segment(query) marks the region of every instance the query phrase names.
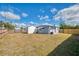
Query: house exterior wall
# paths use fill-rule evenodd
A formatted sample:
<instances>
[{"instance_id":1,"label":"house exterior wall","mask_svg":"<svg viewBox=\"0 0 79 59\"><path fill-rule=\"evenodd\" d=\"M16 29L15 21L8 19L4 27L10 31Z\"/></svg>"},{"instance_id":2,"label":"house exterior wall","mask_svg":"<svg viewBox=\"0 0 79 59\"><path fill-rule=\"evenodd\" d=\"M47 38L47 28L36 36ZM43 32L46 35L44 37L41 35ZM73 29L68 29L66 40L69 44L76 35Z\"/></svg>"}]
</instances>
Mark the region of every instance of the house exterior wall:
<instances>
[{"instance_id":1,"label":"house exterior wall","mask_svg":"<svg viewBox=\"0 0 79 59\"><path fill-rule=\"evenodd\" d=\"M58 28L54 28L49 26L45 27L47 26L44 27L44 25L42 28L37 30L37 33L42 34L51 34L49 33L55 34L59 33L59 29Z\"/></svg>"},{"instance_id":2,"label":"house exterior wall","mask_svg":"<svg viewBox=\"0 0 79 59\"><path fill-rule=\"evenodd\" d=\"M49 33L49 28L47 26L46 28L38 29L38 33L41 34L45 34Z\"/></svg>"},{"instance_id":3,"label":"house exterior wall","mask_svg":"<svg viewBox=\"0 0 79 59\"><path fill-rule=\"evenodd\" d=\"M55 28L51 26L40 26L36 27L34 26L30 26L26 28L26 32L29 34L34 34L32 33L41 34L51 34L49 33L55 34L59 33L59 29L57 28Z\"/></svg>"},{"instance_id":4,"label":"house exterior wall","mask_svg":"<svg viewBox=\"0 0 79 59\"><path fill-rule=\"evenodd\" d=\"M28 27L28 31L27 29L28 33L29 34L33 34L35 31L36 27L32 26Z\"/></svg>"},{"instance_id":5,"label":"house exterior wall","mask_svg":"<svg viewBox=\"0 0 79 59\"><path fill-rule=\"evenodd\" d=\"M50 28L49 33L53 32L53 34L55 34L59 33L59 29L57 28L53 28L55 29L51 29Z\"/></svg>"},{"instance_id":6,"label":"house exterior wall","mask_svg":"<svg viewBox=\"0 0 79 59\"><path fill-rule=\"evenodd\" d=\"M56 28L54 32L55 32L55 34L59 33L59 28Z\"/></svg>"}]
</instances>

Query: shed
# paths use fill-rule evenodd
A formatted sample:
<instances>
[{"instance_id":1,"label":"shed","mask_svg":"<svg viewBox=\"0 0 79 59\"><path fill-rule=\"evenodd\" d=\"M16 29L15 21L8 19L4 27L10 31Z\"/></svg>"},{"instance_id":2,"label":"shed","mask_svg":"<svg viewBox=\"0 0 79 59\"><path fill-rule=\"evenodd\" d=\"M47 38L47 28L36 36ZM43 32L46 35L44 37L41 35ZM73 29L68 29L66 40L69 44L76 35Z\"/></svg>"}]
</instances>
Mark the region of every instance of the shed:
<instances>
[{"instance_id":1,"label":"shed","mask_svg":"<svg viewBox=\"0 0 79 59\"><path fill-rule=\"evenodd\" d=\"M36 27L34 26L28 26L26 29L27 33L30 34L31 34L35 33Z\"/></svg>"}]
</instances>

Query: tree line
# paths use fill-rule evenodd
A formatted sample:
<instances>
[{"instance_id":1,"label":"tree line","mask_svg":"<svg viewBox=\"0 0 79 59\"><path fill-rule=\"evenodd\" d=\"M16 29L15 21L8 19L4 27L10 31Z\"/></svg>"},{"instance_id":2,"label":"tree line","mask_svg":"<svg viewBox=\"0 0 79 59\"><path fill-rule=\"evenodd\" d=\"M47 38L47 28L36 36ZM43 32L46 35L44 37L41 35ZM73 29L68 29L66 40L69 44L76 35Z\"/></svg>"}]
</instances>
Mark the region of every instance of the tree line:
<instances>
[{"instance_id":1,"label":"tree line","mask_svg":"<svg viewBox=\"0 0 79 59\"><path fill-rule=\"evenodd\" d=\"M3 29L11 30L15 29L15 26L8 22L6 22L0 21L0 28L5 28Z\"/></svg>"},{"instance_id":2,"label":"tree line","mask_svg":"<svg viewBox=\"0 0 79 59\"><path fill-rule=\"evenodd\" d=\"M7 31L11 30L15 30L16 29L16 25L11 24L13 23L7 22L0 21L0 30L1 28L4 29L2 28L9 30ZM22 32L22 30L26 29L24 27L20 27L20 31Z\"/></svg>"},{"instance_id":3,"label":"tree line","mask_svg":"<svg viewBox=\"0 0 79 59\"><path fill-rule=\"evenodd\" d=\"M62 24L60 24L60 29L79 29L79 25L71 26L73 25L68 25L64 23Z\"/></svg>"},{"instance_id":4,"label":"tree line","mask_svg":"<svg viewBox=\"0 0 79 59\"><path fill-rule=\"evenodd\" d=\"M9 22L6 22L0 21L0 28L4 28L3 27L8 30L14 30L16 26ZM60 29L79 29L79 25L74 26L68 25L64 23L61 23L60 25ZM25 28L22 27L19 29L23 30Z\"/></svg>"}]
</instances>

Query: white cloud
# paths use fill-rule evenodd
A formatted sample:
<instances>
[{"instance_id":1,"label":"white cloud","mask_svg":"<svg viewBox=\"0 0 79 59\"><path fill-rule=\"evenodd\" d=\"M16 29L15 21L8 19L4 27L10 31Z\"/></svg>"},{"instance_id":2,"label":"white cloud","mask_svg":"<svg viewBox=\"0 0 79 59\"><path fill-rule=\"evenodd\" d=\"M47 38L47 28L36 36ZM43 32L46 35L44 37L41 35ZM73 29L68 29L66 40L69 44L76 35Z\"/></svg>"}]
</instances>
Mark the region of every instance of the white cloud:
<instances>
[{"instance_id":1,"label":"white cloud","mask_svg":"<svg viewBox=\"0 0 79 59\"><path fill-rule=\"evenodd\" d=\"M45 16L37 16L41 19L39 20L47 20L45 21L49 20L49 16L47 15Z\"/></svg>"},{"instance_id":2,"label":"white cloud","mask_svg":"<svg viewBox=\"0 0 79 59\"><path fill-rule=\"evenodd\" d=\"M46 15L47 16L40 16L40 20L47 19L50 17Z\"/></svg>"},{"instance_id":3,"label":"white cloud","mask_svg":"<svg viewBox=\"0 0 79 59\"><path fill-rule=\"evenodd\" d=\"M79 24L79 20L68 20L64 22L68 25L72 25L74 26L78 24Z\"/></svg>"},{"instance_id":4,"label":"white cloud","mask_svg":"<svg viewBox=\"0 0 79 59\"><path fill-rule=\"evenodd\" d=\"M40 9L40 10L43 14L45 11L44 9Z\"/></svg>"},{"instance_id":5,"label":"white cloud","mask_svg":"<svg viewBox=\"0 0 79 59\"><path fill-rule=\"evenodd\" d=\"M40 15L36 16L40 18L41 16Z\"/></svg>"},{"instance_id":6,"label":"white cloud","mask_svg":"<svg viewBox=\"0 0 79 59\"><path fill-rule=\"evenodd\" d=\"M53 8L49 11L53 14L57 12L57 9L55 8Z\"/></svg>"},{"instance_id":7,"label":"white cloud","mask_svg":"<svg viewBox=\"0 0 79 59\"><path fill-rule=\"evenodd\" d=\"M24 23L11 23L14 25L19 28L22 27L26 27L26 24Z\"/></svg>"},{"instance_id":8,"label":"white cloud","mask_svg":"<svg viewBox=\"0 0 79 59\"><path fill-rule=\"evenodd\" d=\"M52 25L52 24L45 22L47 23L43 23L42 25Z\"/></svg>"},{"instance_id":9,"label":"white cloud","mask_svg":"<svg viewBox=\"0 0 79 59\"><path fill-rule=\"evenodd\" d=\"M32 21L31 21L27 23L28 26L32 25L36 26L40 24L39 23Z\"/></svg>"},{"instance_id":10,"label":"white cloud","mask_svg":"<svg viewBox=\"0 0 79 59\"><path fill-rule=\"evenodd\" d=\"M28 22L31 24L36 24L32 21Z\"/></svg>"},{"instance_id":11,"label":"white cloud","mask_svg":"<svg viewBox=\"0 0 79 59\"><path fill-rule=\"evenodd\" d=\"M13 12L16 11L22 13L22 11L18 8L14 7L10 5L7 6L9 11Z\"/></svg>"},{"instance_id":12,"label":"white cloud","mask_svg":"<svg viewBox=\"0 0 79 59\"><path fill-rule=\"evenodd\" d=\"M59 20L64 20L67 24L68 22L72 24L72 23L79 24L79 4L76 4L67 8L65 8L59 11L54 17L54 19Z\"/></svg>"},{"instance_id":13,"label":"white cloud","mask_svg":"<svg viewBox=\"0 0 79 59\"><path fill-rule=\"evenodd\" d=\"M22 13L23 18L24 17L27 17L29 15L25 13Z\"/></svg>"},{"instance_id":14,"label":"white cloud","mask_svg":"<svg viewBox=\"0 0 79 59\"><path fill-rule=\"evenodd\" d=\"M7 12L3 11L1 11L0 14L0 16L5 17L7 19L14 19L17 20L15 19L19 20L20 18L20 16L8 11Z\"/></svg>"},{"instance_id":15,"label":"white cloud","mask_svg":"<svg viewBox=\"0 0 79 59\"><path fill-rule=\"evenodd\" d=\"M23 27L26 27L26 24L24 23L19 24Z\"/></svg>"}]
</instances>

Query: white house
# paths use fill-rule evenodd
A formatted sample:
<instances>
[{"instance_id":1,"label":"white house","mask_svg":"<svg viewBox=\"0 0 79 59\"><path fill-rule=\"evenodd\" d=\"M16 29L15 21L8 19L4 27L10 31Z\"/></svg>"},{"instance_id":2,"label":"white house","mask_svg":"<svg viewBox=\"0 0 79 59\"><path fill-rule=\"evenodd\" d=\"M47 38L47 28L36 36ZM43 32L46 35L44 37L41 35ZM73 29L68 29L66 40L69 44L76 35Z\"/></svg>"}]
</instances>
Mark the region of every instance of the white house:
<instances>
[{"instance_id":1,"label":"white house","mask_svg":"<svg viewBox=\"0 0 79 59\"><path fill-rule=\"evenodd\" d=\"M51 25L41 25L39 26L28 26L26 30L28 34L34 34L32 33L41 34L55 34L59 33L59 28Z\"/></svg>"}]
</instances>

